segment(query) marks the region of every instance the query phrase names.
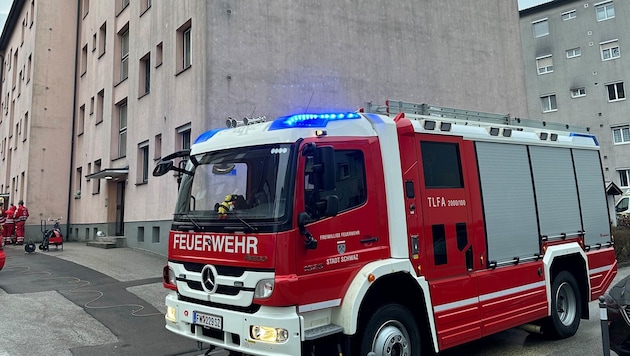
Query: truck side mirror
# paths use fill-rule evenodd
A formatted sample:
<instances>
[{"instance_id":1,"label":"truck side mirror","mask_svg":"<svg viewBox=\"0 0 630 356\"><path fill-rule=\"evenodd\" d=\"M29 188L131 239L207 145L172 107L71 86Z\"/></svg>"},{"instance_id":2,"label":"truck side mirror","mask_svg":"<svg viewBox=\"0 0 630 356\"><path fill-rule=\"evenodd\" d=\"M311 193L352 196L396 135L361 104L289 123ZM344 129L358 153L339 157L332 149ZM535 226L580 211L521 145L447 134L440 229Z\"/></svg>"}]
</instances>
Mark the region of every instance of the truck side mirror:
<instances>
[{"instance_id":1,"label":"truck side mirror","mask_svg":"<svg viewBox=\"0 0 630 356\"><path fill-rule=\"evenodd\" d=\"M155 167L153 171L153 176L158 177L162 176L169 172L173 167L173 163L172 159L167 161L159 161Z\"/></svg>"}]
</instances>

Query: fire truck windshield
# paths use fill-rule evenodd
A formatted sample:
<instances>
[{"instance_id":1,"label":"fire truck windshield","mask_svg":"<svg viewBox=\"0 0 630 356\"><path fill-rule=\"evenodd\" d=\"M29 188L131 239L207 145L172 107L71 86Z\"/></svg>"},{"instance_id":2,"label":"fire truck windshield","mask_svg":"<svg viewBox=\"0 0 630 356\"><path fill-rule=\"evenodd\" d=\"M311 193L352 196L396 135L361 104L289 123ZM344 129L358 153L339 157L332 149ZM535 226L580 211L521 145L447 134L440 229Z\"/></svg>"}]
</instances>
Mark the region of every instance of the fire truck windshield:
<instances>
[{"instance_id":1,"label":"fire truck windshield","mask_svg":"<svg viewBox=\"0 0 630 356\"><path fill-rule=\"evenodd\" d=\"M196 228L206 231L217 231L234 230L244 227L261 231L277 231L279 224L290 222L291 203L293 199L295 168L294 147L290 144L280 144L255 147L244 147L196 155L188 164L187 170L192 171L192 175L184 174L180 188L174 223L192 222ZM196 166L192 162L199 162Z\"/></svg>"}]
</instances>

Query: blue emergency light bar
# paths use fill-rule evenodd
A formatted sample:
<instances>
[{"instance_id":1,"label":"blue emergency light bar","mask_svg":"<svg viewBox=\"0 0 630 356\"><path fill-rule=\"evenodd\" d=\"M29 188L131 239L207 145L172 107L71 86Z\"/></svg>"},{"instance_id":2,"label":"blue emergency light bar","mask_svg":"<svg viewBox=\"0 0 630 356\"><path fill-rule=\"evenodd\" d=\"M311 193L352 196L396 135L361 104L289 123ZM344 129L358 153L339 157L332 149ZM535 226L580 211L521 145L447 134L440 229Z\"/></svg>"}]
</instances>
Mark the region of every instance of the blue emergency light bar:
<instances>
[{"instance_id":1,"label":"blue emergency light bar","mask_svg":"<svg viewBox=\"0 0 630 356\"><path fill-rule=\"evenodd\" d=\"M354 119L358 119L362 116L353 112L347 112L345 113L331 113L309 114L299 114L288 116L280 117L274 120L269 128L269 131L290 128L325 128L330 121L336 121Z\"/></svg>"},{"instance_id":2,"label":"blue emergency light bar","mask_svg":"<svg viewBox=\"0 0 630 356\"><path fill-rule=\"evenodd\" d=\"M196 140L195 139L194 144L207 141L211 138L217 133L227 128L218 128L216 129L210 130L198 136Z\"/></svg>"}]
</instances>

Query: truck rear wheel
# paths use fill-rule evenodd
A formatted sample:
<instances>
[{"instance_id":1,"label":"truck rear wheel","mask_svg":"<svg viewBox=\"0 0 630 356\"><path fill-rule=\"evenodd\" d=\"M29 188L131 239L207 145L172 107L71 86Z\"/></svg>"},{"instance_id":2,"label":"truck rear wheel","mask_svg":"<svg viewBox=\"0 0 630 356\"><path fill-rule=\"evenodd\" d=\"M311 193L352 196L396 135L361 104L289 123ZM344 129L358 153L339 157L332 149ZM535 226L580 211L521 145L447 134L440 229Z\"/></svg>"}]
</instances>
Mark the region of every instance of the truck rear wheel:
<instances>
[{"instance_id":1,"label":"truck rear wheel","mask_svg":"<svg viewBox=\"0 0 630 356\"><path fill-rule=\"evenodd\" d=\"M371 351L376 356L419 356L421 352L420 349L421 345L420 334L417 324L411 312L403 306L398 304L390 304L382 307L375 312L369 320L364 330L361 340L361 350L360 355L368 355Z\"/></svg>"},{"instance_id":2,"label":"truck rear wheel","mask_svg":"<svg viewBox=\"0 0 630 356\"><path fill-rule=\"evenodd\" d=\"M547 322L547 327L543 328L543 332L551 337L560 339L572 336L576 333L580 323L581 313L581 297L579 293L578 285L573 275L566 271L561 271L552 283L551 306L551 314Z\"/></svg>"}]
</instances>

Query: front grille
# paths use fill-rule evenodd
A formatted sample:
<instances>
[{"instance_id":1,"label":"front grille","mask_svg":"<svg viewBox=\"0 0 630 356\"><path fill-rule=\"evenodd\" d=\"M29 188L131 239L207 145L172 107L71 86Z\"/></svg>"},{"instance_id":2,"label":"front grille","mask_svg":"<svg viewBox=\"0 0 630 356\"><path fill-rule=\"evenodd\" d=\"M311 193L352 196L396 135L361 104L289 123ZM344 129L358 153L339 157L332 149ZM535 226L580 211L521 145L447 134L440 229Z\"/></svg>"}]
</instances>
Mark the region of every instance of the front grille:
<instances>
[{"instance_id":1,"label":"front grille","mask_svg":"<svg viewBox=\"0 0 630 356\"><path fill-rule=\"evenodd\" d=\"M254 314L260 309L260 305L254 304L244 307L233 306L224 304L216 303L208 301L204 301L192 298L186 297L180 294L179 293L178 299L185 302L204 305L210 307L230 310L250 314Z\"/></svg>"}]
</instances>

